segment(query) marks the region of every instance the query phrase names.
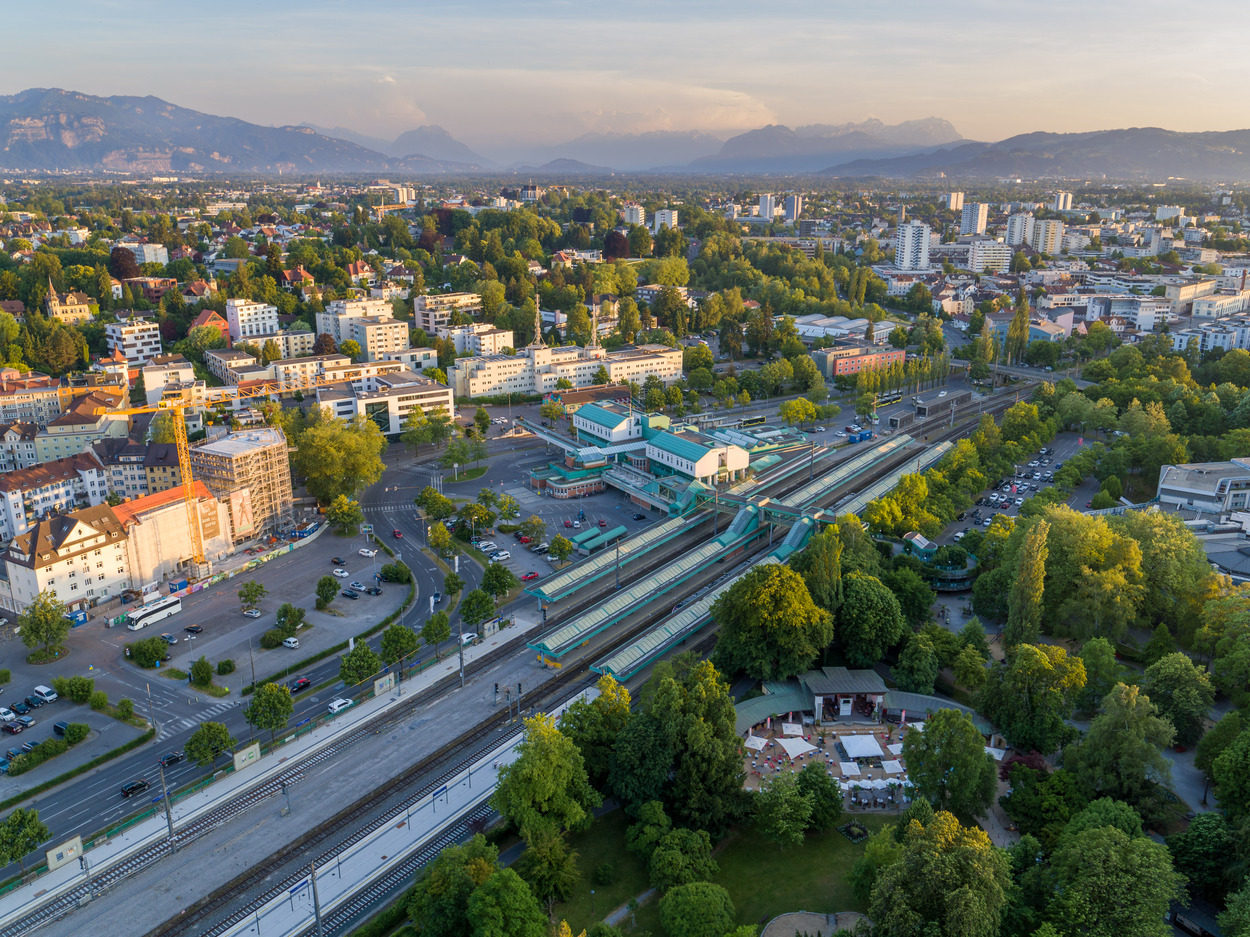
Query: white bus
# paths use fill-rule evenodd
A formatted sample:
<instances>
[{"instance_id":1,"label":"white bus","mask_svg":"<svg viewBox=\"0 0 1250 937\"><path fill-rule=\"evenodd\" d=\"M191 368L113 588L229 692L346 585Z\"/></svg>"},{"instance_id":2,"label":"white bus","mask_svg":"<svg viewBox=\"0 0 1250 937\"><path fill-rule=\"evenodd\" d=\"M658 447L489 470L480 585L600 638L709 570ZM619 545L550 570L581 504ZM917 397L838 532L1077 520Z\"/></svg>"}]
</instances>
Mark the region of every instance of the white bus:
<instances>
[{"instance_id":1,"label":"white bus","mask_svg":"<svg viewBox=\"0 0 1250 937\"><path fill-rule=\"evenodd\" d=\"M128 614L127 629L134 631L140 630L150 624L158 622L182 610L181 597L172 596L147 605L140 609Z\"/></svg>"}]
</instances>

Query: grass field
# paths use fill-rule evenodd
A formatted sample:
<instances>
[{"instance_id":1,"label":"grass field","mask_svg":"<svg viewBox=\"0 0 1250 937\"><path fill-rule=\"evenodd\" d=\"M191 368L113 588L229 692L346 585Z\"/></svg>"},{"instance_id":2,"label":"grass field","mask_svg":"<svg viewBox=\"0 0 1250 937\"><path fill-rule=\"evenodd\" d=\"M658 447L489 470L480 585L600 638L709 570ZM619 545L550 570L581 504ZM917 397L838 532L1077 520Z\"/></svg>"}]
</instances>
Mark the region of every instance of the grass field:
<instances>
[{"instance_id":1,"label":"grass field","mask_svg":"<svg viewBox=\"0 0 1250 937\"><path fill-rule=\"evenodd\" d=\"M863 845L854 845L838 832L810 836L801 848L783 851L748 827L731 834L714 855L721 869L715 881L727 889L735 905L739 924L758 924L785 912L800 910L828 913L836 911L865 910L852 896L847 874L864 849ZM624 836L631 819L618 810L601 817L589 831L571 837L572 846L579 854L578 866L583 876L570 902L556 907L556 916L567 920L575 934L649 888L647 868L625 849ZM661 935L656 903L653 899L637 910L637 926L630 929L628 918L624 921L626 933ZM853 818L874 833L892 817L858 813ZM594 870L604 863L611 863L615 872L611 885L594 885ZM590 889L595 890L592 918Z\"/></svg>"}]
</instances>

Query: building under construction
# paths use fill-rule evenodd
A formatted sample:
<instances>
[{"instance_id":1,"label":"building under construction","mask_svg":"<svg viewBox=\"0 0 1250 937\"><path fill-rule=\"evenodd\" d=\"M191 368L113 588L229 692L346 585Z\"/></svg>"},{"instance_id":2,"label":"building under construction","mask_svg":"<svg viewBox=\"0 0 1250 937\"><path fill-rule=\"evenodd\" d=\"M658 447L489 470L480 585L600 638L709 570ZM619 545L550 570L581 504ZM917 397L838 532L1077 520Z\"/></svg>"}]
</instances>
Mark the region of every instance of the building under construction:
<instances>
[{"instance_id":1,"label":"building under construction","mask_svg":"<svg viewBox=\"0 0 1250 937\"><path fill-rule=\"evenodd\" d=\"M280 528L291 523L293 518L293 496L286 437L280 428L264 427L231 434L190 449L189 454L194 478L204 482L215 496L228 506L232 541L236 543Z\"/></svg>"}]
</instances>

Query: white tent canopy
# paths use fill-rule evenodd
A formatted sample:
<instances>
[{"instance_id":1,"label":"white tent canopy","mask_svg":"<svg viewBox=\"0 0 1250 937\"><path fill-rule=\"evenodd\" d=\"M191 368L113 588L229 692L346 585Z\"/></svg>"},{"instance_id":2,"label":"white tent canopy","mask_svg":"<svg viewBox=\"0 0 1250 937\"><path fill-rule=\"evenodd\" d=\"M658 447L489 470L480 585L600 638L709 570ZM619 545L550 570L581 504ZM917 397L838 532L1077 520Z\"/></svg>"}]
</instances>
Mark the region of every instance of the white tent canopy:
<instances>
[{"instance_id":1,"label":"white tent canopy","mask_svg":"<svg viewBox=\"0 0 1250 937\"><path fill-rule=\"evenodd\" d=\"M895 743L887 746L888 751L895 756L900 756L903 749L903 744L901 743Z\"/></svg>"},{"instance_id":2,"label":"white tent canopy","mask_svg":"<svg viewBox=\"0 0 1250 937\"><path fill-rule=\"evenodd\" d=\"M883 757L884 754L876 739L870 735L850 735L840 738L841 743L849 758L854 759L876 757Z\"/></svg>"},{"instance_id":3,"label":"white tent canopy","mask_svg":"<svg viewBox=\"0 0 1250 937\"><path fill-rule=\"evenodd\" d=\"M756 751L762 751L767 745L768 739L761 736L748 736L745 741L746 748Z\"/></svg>"},{"instance_id":4,"label":"white tent canopy","mask_svg":"<svg viewBox=\"0 0 1250 937\"><path fill-rule=\"evenodd\" d=\"M801 724L792 723L783 723L783 734L789 736L803 736L803 728Z\"/></svg>"},{"instance_id":5,"label":"white tent canopy","mask_svg":"<svg viewBox=\"0 0 1250 937\"><path fill-rule=\"evenodd\" d=\"M859 766L853 762L841 762L839 767L843 775L850 777L860 776L860 771Z\"/></svg>"},{"instance_id":6,"label":"white tent canopy","mask_svg":"<svg viewBox=\"0 0 1250 937\"><path fill-rule=\"evenodd\" d=\"M901 774L904 772L904 768L898 760L890 760L884 762L882 767L886 774Z\"/></svg>"},{"instance_id":7,"label":"white tent canopy","mask_svg":"<svg viewBox=\"0 0 1250 937\"><path fill-rule=\"evenodd\" d=\"M781 746L792 759L816 750L816 746L813 745L800 738L782 738L777 740Z\"/></svg>"}]
</instances>

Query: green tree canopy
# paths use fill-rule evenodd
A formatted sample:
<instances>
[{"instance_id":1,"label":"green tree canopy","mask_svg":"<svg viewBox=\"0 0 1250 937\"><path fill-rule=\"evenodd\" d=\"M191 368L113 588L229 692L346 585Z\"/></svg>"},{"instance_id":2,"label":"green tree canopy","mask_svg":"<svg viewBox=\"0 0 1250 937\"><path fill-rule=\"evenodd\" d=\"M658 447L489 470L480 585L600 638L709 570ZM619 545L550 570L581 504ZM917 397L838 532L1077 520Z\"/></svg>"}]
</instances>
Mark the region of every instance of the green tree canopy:
<instances>
[{"instance_id":1,"label":"green tree canopy","mask_svg":"<svg viewBox=\"0 0 1250 937\"><path fill-rule=\"evenodd\" d=\"M598 694L590 703L580 699L567 708L560 721L560 731L572 740L582 755L590 783L598 790L603 790L610 773L614 747L618 737L631 719L631 703L629 691L611 676L604 674L596 683Z\"/></svg>"},{"instance_id":2,"label":"green tree canopy","mask_svg":"<svg viewBox=\"0 0 1250 937\"><path fill-rule=\"evenodd\" d=\"M237 742L223 723L211 721L207 721L202 723L185 743L184 752L189 759L202 767L207 767L215 762L221 754L232 749Z\"/></svg>"},{"instance_id":3,"label":"green tree canopy","mask_svg":"<svg viewBox=\"0 0 1250 937\"><path fill-rule=\"evenodd\" d=\"M272 741L277 730L285 727L294 709L294 705L288 687L272 683L265 683L256 689L252 696L251 702L244 711L245 720L256 729L263 731L270 731Z\"/></svg>"},{"instance_id":4,"label":"green tree canopy","mask_svg":"<svg viewBox=\"0 0 1250 937\"><path fill-rule=\"evenodd\" d=\"M894 594L876 577L856 571L842 577L843 601L839 609L836 631L838 642L844 649L848 664L854 667L871 667L885 655L886 650L901 640L906 630L900 605Z\"/></svg>"},{"instance_id":5,"label":"green tree canopy","mask_svg":"<svg viewBox=\"0 0 1250 937\"><path fill-rule=\"evenodd\" d=\"M526 720L525 736L517 746L517 758L500 769L498 784L490 802L501 815L518 829L536 829L544 824L559 829L581 830L588 827L592 819L591 808L601 805L602 799L589 784L582 755L572 740L560 732L551 716L540 714Z\"/></svg>"},{"instance_id":6,"label":"green tree canopy","mask_svg":"<svg viewBox=\"0 0 1250 937\"><path fill-rule=\"evenodd\" d=\"M1024 751L1035 750L1047 754L1054 751L1073 735L1066 721L1073 711L1075 698L1085 684L1084 664L1080 658L1069 656L1064 649L1051 645L1020 644L1012 648L1004 664L992 667L987 681L978 697L978 709L998 727L1013 746Z\"/></svg>"},{"instance_id":7,"label":"green tree canopy","mask_svg":"<svg viewBox=\"0 0 1250 937\"><path fill-rule=\"evenodd\" d=\"M949 811L968 818L984 815L992 801L996 787L996 768L993 758L986 752L983 738L968 716L956 709L941 709L926 718L924 732L910 732L905 736L903 754L908 766L909 777L919 793L930 801L936 809Z\"/></svg>"},{"instance_id":8,"label":"green tree canopy","mask_svg":"<svg viewBox=\"0 0 1250 937\"><path fill-rule=\"evenodd\" d=\"M1173 653L1162 658L1147 668L1144 674L1141 687L1158 709L1160 715L1169 720L1176 730L1176 741L1187 746L1194 745L1205 731L1205 724L1214 701L1214 689L1206 672L1198 668L1188 656L1182 653Z\"/></svg>"},{"instance_id":9,"label":"green tree canopy","mask_svg":"<svg viewBox=\"0 0 1250 937\"><path fill-rule=\"evenodd\" d=\"M725 937L732 928L735 916L734 906L727 891L721 886L708 882L695 882L671 888L660 900L658 909L661 924L666 934L684 937Z\"/></svg>"},{"instance_id":10,"label":"green tree canopy","mask_svg":"<svg viewBox=\"0 0 1250 937\"><path fill-rule=\"evenodd\" d=\"M29 648L42 647L46 657L50 657L54 650L63 644L70 630L71 622L65 616L65 605L59 601L51 590L43 590L28 604L17 620L23 644Z\"/></svg>"},{"instance_id":11,"label":"green tree canopy","mask_svg":"<svg viewBox=\"0 0 1250 937\"><path fill-rule=\"evenodd\" d=\"M1089 797L1109 796L1135 804L1144 799L1154 786L1170 782L1170 764L1160 750L1172 743L1176 734L1173 726L1157 714L1157 709L1138 688L1120 683L1103 700L1100 714L1092 720L1089 730L1081 741L1068 746L1064 752L1064 764L1073 772Z\"/></svg>"},{"instance_id":12,"label":"green tree canopy","mask_svg":"<svg viewBox=\"0 0 1250 937\"><path fill-rule=\"evenodd\" d=\"M349 688L370 679L381 670L382 662L378 655L363 641L357 641L352 649L342 656L340 667L340 678Z\"/></svg>"},{"instance_id":13,"label":"green tree canopy","mask_svg":"<svg viewBox=\"0 0 1250 937\"><path fill-rule=\"evenodd\" d=\"M784 564L755 566L714 603L710 613L721 629L715 653L718 664L730 672L742 670L755 679L785 679L807 670L833 638L832 617L813 602L802 577Z\"/></svg>"}]
</instances>

